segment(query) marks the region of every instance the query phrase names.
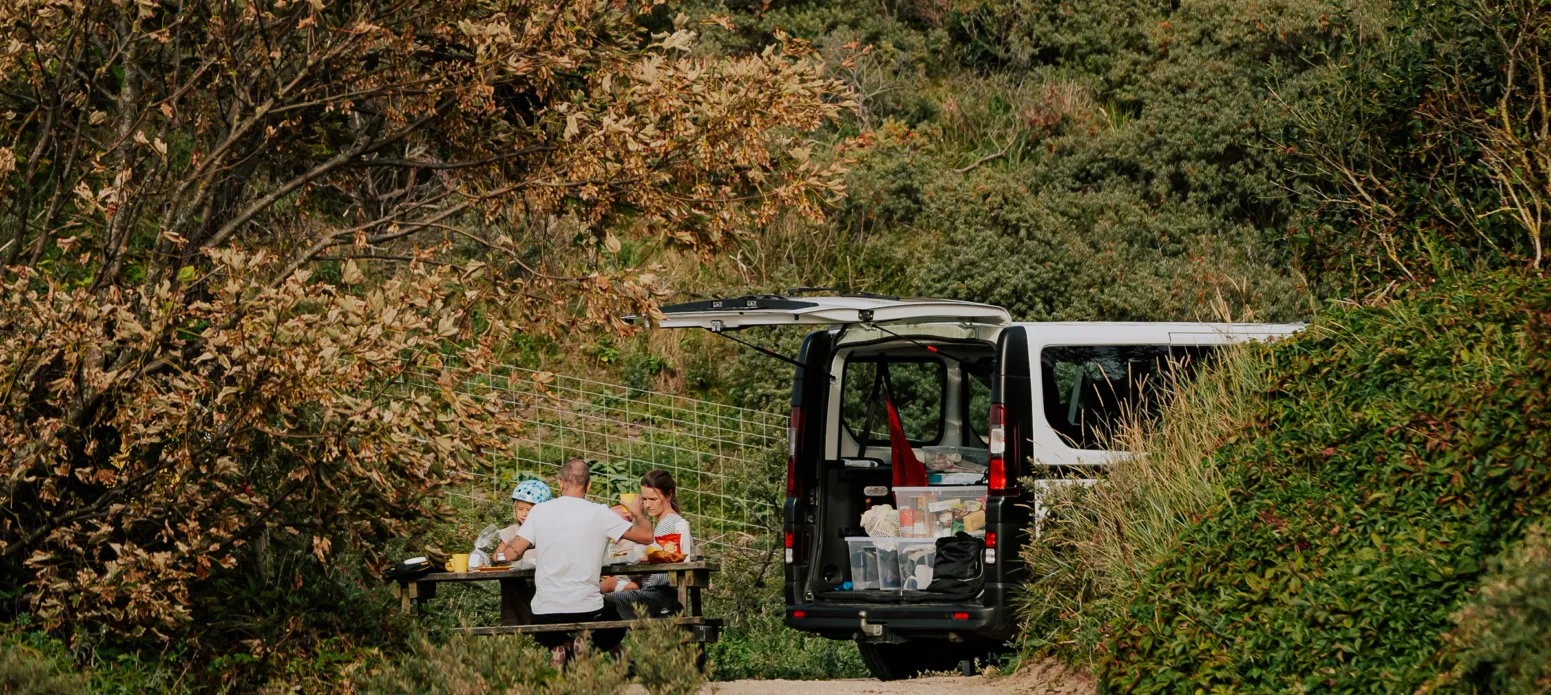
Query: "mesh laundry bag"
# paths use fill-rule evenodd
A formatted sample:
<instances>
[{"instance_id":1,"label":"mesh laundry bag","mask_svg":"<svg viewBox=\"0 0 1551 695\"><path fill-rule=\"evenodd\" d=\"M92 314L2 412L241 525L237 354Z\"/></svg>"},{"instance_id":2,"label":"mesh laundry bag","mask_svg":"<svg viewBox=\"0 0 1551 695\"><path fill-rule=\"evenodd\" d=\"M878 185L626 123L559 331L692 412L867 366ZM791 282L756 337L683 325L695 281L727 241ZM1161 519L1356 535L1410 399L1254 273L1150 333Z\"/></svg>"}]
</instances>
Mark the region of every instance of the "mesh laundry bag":
<instances>
[{"instance_id":1,"label":"mesh laundry bag","mask_svg":"<svg viewBox=\"0 0 1551 695\"><path fill-rule=\"evenodd\" d=\"M899 537L899 513L889 505L884 504L873 507L865 512L861 518L862 527L870 537Z\"/></svg>"}]
</instances>

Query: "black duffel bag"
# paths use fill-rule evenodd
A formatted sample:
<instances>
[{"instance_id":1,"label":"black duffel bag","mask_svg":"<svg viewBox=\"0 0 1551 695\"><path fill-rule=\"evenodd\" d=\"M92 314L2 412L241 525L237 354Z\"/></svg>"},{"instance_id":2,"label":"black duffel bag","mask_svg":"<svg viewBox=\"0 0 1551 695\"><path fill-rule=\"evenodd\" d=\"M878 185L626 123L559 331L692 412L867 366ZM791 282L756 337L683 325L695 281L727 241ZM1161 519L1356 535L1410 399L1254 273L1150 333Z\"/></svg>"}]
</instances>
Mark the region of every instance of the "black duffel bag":
<instances>
[{"instance_id":1,"label":"black duffel bag","mask_svg":"<svg viewBox=\"0 0 1551 695\"><path fill-rule=\"evenodd\" d=\"M933 579L926 591L948 600L967 600L975 597L980 593L984 580L983 552L985 547L983 540L960 531L955 536L939 538L936 542L936 556L933 568Z\"/></svg>"}]
</instances>

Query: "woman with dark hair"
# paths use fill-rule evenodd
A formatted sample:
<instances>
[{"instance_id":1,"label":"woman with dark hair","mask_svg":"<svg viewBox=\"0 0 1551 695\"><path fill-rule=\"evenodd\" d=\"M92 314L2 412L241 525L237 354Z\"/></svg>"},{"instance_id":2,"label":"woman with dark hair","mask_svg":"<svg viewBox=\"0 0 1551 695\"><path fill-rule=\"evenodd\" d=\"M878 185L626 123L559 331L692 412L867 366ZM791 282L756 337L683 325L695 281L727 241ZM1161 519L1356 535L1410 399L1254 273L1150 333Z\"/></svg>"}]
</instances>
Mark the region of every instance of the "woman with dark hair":
<instances>
[{"instance_id":1,"label":"woman with dark hair","mask_svg":"<svg viewBox=\"0 0 1551 695\"><path fill-rule=\"evenodd\" d=\"M669 472L655 468L642 477L639 501L646 515L656 520L652 550L672 556L680 556L686 559L693 555L694 545L688 522L680 515L676 483ZM658 573L646 576L638 585L624 577L605 578L600 587L609 597L622 617L627 620L642 617L667 617L681 610L675 590L671 587L666 574Z\"/></svg>"}]
</instances>

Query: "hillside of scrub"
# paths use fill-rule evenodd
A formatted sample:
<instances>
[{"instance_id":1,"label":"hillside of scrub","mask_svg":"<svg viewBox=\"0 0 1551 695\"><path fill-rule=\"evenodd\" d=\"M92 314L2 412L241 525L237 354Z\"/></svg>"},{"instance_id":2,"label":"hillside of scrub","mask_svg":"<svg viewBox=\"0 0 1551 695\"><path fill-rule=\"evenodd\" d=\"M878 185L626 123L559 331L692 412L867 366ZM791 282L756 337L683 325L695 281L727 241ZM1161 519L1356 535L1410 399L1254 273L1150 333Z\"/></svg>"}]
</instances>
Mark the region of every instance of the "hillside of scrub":
<instances>
[{"instance_id":1,"label":"hillside of scrub","mask_svg":"<svg viewBox=\"0 0 1551 695\"><path fill-rule=\"evenodd\" d=\"M1544 553L1542 546L1518 547L1551 513L1551 281L1498 275L1449 282L1370 306L1331 308L1300 336L1273 347L1264 402L1243 433L1212 456L1227 477L1227 499L1182 533L1173 553L1146 574L1129 609L1115 622L1097 675L1111 692L1163 693L1187 687L1245 692L1413 693L1425 685L1446 692L1491 692L1501 669L1522 668L1510 648L1483 657L1480 643L1452 638L1456 615L1476 603L1485 577L1521 553ZM1501 633L1492 639L1520 639L1533 655L1535 635Z\"/></svg>"}]
</instances>

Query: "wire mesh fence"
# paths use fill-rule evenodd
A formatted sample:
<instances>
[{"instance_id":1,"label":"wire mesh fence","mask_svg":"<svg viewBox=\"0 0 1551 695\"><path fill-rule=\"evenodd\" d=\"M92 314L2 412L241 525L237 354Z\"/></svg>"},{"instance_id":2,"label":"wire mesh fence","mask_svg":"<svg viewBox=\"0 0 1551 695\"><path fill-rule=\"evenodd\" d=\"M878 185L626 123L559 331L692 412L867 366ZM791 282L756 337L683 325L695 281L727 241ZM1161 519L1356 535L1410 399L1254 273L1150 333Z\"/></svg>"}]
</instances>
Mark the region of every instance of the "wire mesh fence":
<instances>
[{"instance_id":1,"label":"wire mesh fence","mask_svg":"<svg viewBox=\"0 0 1551 695\"><path fill-rule=\"evenodd\" d=\"M670 471L677 482L681 514L690 521L695 537L710 550L772 543L778 535L787 423L785 414L762 411L566 375L511 367L495 374L462 383L458 390L477 396L495 395L523 422L522 434L504 451L487 453L485 464L477 473L476 494L502 499L518 481L537 477L557 487L556 474L561 463L571 458L589 459L594 480L590 500L617 505L620 492L638 492L641 475L654 468Z\"/></svg>"}]
</instances>

